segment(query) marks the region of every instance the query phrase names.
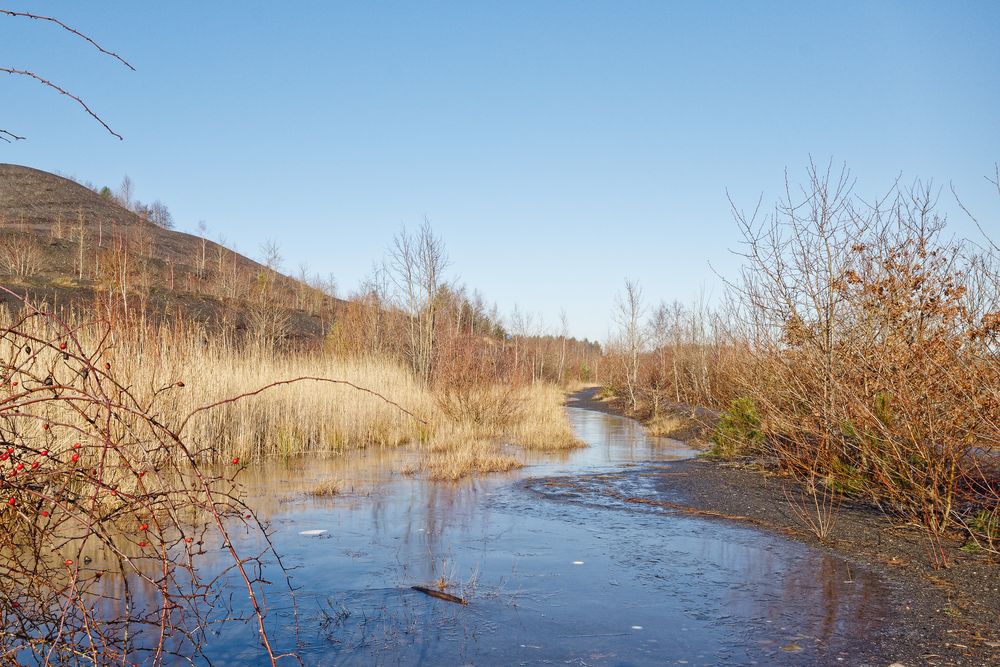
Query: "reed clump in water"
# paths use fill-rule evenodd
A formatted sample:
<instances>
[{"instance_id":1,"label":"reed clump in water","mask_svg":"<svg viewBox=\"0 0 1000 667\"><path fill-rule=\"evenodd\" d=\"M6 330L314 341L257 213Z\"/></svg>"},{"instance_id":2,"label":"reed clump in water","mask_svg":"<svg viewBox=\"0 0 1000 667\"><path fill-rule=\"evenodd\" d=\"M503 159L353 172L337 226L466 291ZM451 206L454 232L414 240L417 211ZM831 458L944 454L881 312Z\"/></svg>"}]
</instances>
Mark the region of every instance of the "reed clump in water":
<instances>
[{"instance_id":1,"label":"reed clump in water","mask_svg":"<svg viewBox=\"0 0 1000 667\"><path fill-rule=\"evenodd\" d=\"M523 467L523 463L521 459L506 452L504 447L495 440L464 439L458 440L440 440L432 447L424 458L423 469L430 479L453 481L478 473L503 472Z\"/></svg>"}]
</instances>

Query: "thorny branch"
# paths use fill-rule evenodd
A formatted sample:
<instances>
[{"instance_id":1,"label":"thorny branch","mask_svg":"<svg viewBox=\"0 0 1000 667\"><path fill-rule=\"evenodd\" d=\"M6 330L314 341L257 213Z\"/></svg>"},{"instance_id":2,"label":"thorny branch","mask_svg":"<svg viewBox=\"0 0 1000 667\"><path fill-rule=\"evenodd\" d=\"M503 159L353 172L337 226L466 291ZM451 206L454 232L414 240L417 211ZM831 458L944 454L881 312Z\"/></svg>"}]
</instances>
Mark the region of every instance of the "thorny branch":
<instances>
[{"instance_id":1,"label":"thorny branch","mask_svg":"<svg viewBox=\"0 0 1000 667\"><path fill-rule=\"evenodd\" d=\"M40 83L44 86L54 90L61 94L70 98L76 102L93 118L98 122L111 134L120 140L124 138L116 132L95 112L78 96L68 91L54 83L29 70L21 70L12 68L0 67L0 72L4 72L16 76L21 76L33 79Z\"/></svg>"},{"instance_id":2,"label":"thorny branch","mask_svg":"<svg viewBox=\"0 0 1000 667\"><path fill-rule=\"evenodd\" d=\"M135 71L134 67L118 54L103 47L88 35L54 17L0 8L0 15L16 18L23 18L52 24L61 28L65 31L86 42L100 52L120 62L130 70ZM122 136L116 132L78 96L69 92L60 86L31 70L8 67L1 67L0 71L16 76L28 77L35 80L44 86L72 99L111 134L122 141ZM0 139L7 143L15 142L26 138L0 128Z\"/></svg>"},{"instance_id":3,"label":"thorny branch","mask_svg":"<svg viewBox=\"0 0 1000 667\"><path fill-rule=\"evenodd\" d=\"M80 31L53 17L5 9L0 8L0 14L12 17L28 18L34 20L53 23L90 44L100 52L117 60L130 69L130 70L135 71L133 66L116 53L108 50L99 45L96 41Z\"/></svg>"}]
</instances>

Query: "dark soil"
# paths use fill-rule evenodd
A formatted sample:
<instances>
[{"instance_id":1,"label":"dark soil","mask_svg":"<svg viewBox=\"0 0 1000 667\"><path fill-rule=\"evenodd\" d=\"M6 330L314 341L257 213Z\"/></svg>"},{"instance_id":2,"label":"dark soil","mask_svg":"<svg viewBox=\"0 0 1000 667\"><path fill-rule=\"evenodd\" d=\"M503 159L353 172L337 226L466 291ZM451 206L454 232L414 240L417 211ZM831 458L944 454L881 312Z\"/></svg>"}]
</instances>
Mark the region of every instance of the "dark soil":
<instances>
[{"instance_id":1,"label":"dark soil","mask_svg":"<svg viewBox=\"0 0 1000 667\"><path fill-rule=\"evenodd\" d=\"M810 527L808 518L817 516L811 502L798 483L751 462L739 465L699 459L659 464L652 468L638 469L623 474L656 474L657 498L629 499L634 502L657 504L714 518L752 524L828 551L879 574L894 587L899 624L904 635L885 647L886 664L897 662L906 665L1000 665L1000 560L983 553L975 554L962 551L963 540L957 535L943 546L949 566L935 567L930 543L920 527L902 524L871 506L843 501L835 510L833 527L826 539L820 540ZM572 396L567 405L620 414L613 403L597 399L598 389L587 389Z\"/></svg>"}]
</instances>

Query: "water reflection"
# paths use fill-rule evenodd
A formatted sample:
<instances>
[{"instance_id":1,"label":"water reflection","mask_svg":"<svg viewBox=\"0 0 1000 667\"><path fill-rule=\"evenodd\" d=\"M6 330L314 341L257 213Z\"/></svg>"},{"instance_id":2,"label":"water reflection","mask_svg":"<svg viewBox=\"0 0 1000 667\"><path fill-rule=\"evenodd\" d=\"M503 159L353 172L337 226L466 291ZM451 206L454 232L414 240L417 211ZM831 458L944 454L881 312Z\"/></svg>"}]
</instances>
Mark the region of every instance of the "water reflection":
<instances>
[{"instance_id":1,"label":"water reflection","mask_svg":"<svg viewBox=\"0 0 1000 667\"><path fill-rule=\"evenodd\" d=\"M832 663L876 634L891 635L888 588L872 575L802 545L736 525L608 502L601 488L618 488L631 494L656 492L648 463L687 457L692 452L676 441L647 437L638 423L598 412L567 408L575 429L590 446L558 458L538 456L525 470L456 483L431 483L394 474L401 466L398 452L363 452L341 460L307 459L255 471L249 478L251 502L271 524L273 536L297 587L298 636L292 632L295 618L291 598L276 587L269 594L268 622L278 646L299 653L306 664L634 664L769 664L779 657L784 664ZM208 654L221 663L262 664L251 625L224 626L210 643ZM432 599L409 588L442 579L472 602L467 608ZM318 499L302 493L330 475L352 490L342 497ZM526 478L565 480L569 476L592 479L566 501L565 484L521 483ZM262 547L253 535L245 535L237 546L248 551ZM320 537L302 537L304 530L328 530Z\"/></svg>"}]
</instances>

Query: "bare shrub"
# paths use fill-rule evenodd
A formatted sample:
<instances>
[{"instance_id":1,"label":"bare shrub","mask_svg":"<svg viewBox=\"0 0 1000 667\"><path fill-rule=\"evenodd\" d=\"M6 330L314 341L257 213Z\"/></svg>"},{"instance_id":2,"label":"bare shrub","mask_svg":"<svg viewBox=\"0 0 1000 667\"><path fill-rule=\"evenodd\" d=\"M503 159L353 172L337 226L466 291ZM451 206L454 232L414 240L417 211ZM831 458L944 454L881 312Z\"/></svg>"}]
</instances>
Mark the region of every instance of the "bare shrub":
<instances>
[{"instance_id":1,"label":"bare shrub","mask_svg":"<svg viewBox=\"0 0 1000 667\"><path fill-rule=\"evenodd\" d=\"M291 321L286 311L268 299L262 299L252 303L247 307L246 316L246 323L247 331L250 341L260 350L274 349L284 341L291 331Z\"/></svg>"},{"instance_id":2,"label":"bare shrub","mask_svg":"<svg viewBox=\"0 0 1000 667\"><path fill-rule=\"evenodd\" d=\"M997 363L997 294L981 289L986 261L974 246L944 238L945 220L935 214L935 200L930 187L895 188L873 204L854 198L848 173L820 172L814 165L798 200L791 193L769 218L736 216L744 233L746 266L736 289L738 333L748 342L745 372L739 384L760 410L768 447L786 467L808 479L818 476L849 487L925 528L939 563L945 562L940 540L961 510L960 501L972 488L990 488L996 481L984 478L974 450L1000 442Z\"/></svg>"},{"instance_id":3,"label":"bare shrub","mask_svg":"<svg viewBox=\"0 0 1000 667\"><path fill-rule=\"evenodd\" d=\"M0 266L6 274L21 278L27 278L35 275L40 271L44 258L44 253L36 235L24 229L22 224L4 233L0 240Z\"/></svg>"},{"instance_id":4,"label":"bare shrub","mask_svg":"<svg viewBox=\"0 0 1000 667\"><path fill-rule=\"evenodd\" d=\"M835 526L841 501L840 495L826 483L815 478L809 478L804 485L804 498L796 495L794 491L790 492L786 489L784 493L786 500L794 513L801 523L821 541L825 541L829 539Z\"/></svg>"},{"instance_id":5,"label":"bare shrub","mask_svg":"<svg viewBox=\"0 0 1000 667\"><path fill-rule=\"evenodd\" d=\"M824 533L833 507L823 489L865 498L884 510L924 528L937 564L946 564L942 539L951 529L987 525L1000 506L1000 471L986 451L1000 449L1000 249L977 220L984 237L973 242L949 237L946 219L936 213L936 192L929 185L894 186L873 201L855 196L850 172L811 164L803 187L786 184L785 197L768 212L759 205L749 214L732 207L742 238L743 267L716 314L698 306L660 305L647 324L651 344L640 356L636 374L624 349L607 383L612 392L625 397L636 414L656 422L671 402L704 405L722 411L715 437L715 454L729 458L756 453L821 493L812 497L809 513L817 533ZM990 549L989 530L974 537Z\"/></svg>"},{"instance_id":6,"label":"bare shrub","mask_svg":"<svg viewBox=\"0 0 1000 667\"><path fill-rule=\"evenodd\" d=\"M204 452L158 416L159 404L183 389L178 382L157 387L152 403L140 402L106 359L109 335L95 348L81 345L81 331L25 303L24 314L0 327L0 423L3 508L0 512L0 653L21 663L98 664L147 660L157 664L173 653L199 656L208 624L220 619L215 579L205 580L197 567L206 553L222 548L232 560L222 575L243 580L262 645L273 665L278 656L271 650L260 605L263 584L254 573L262 554L248 557L237 552L228 534L236 526L260 530L252 511L243 504L236 476L240 461L234 458L227 473L211 473L199 463Z\"/></svg>"},{"instance_id":7,"label":"bare shrub","mask_svg":"<svg viewBox=\"0 0 1000 667\"><path fill-rule=\"evenodd\" d=\"M521 392L515 388L507 386L483 386L465 385L444 388L435 393L438 409L455 422L466 423L487 430L502 430L519 418L524 402Z\"/></svg>"}]
</instances>

